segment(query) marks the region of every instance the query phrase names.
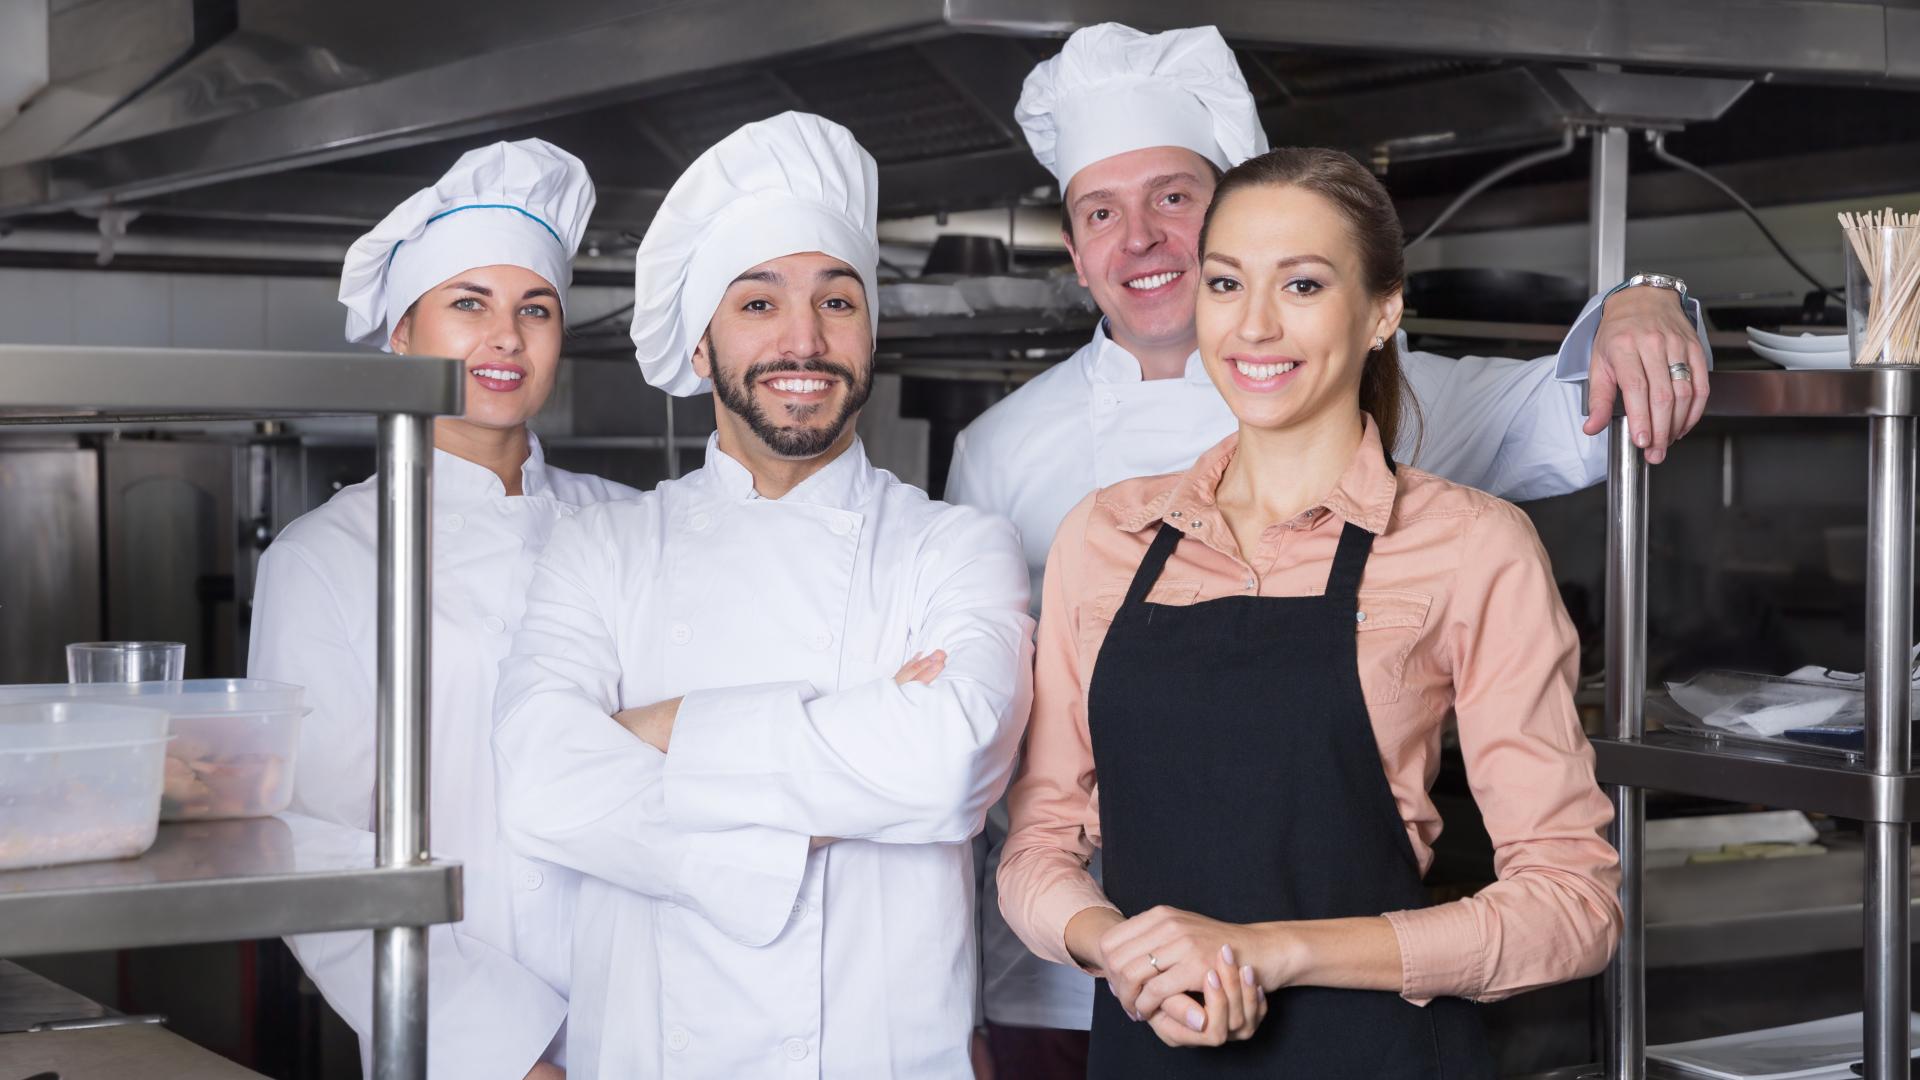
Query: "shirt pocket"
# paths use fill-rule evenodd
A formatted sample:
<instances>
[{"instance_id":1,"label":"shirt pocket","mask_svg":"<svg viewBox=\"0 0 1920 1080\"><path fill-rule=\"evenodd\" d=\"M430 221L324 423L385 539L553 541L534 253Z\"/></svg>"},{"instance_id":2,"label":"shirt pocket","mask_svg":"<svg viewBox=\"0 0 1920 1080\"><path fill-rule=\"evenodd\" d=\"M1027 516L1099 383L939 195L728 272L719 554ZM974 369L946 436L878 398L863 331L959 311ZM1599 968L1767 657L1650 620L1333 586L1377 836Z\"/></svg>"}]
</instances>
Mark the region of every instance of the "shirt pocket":
<instances>
[{"instance_id":1,"label":"shirt pocket","mask_svg":"<svg viewBox=\"0 0 1920 1080\"><path fill-rule=\"evenodd\" d=\"M1128 586L1122 585L1106 589L1098 593L1083 611L1082 630L1083 637L1089 633L1105 636L1124 601ZM1146 599L1147 603L1169 606L1189 606L1196 602L1202 584L1196 580L1160 580L1150 590Z\"/></svg>"},{"instance_id":2,"label":"shirt pocket","mask_svg":"<svg viewBox=\"0 0 1920 1080\"><path fill-rule=\"evenodd\" d=\"M1369 706L1398 703L1406 691L1407 660L1424 633L1431 605L1431 596L1407 590L1383 589L1366 589L1359 592L1356 620L1356 654L1364 700Z\"/></svg>"}]
</instances>

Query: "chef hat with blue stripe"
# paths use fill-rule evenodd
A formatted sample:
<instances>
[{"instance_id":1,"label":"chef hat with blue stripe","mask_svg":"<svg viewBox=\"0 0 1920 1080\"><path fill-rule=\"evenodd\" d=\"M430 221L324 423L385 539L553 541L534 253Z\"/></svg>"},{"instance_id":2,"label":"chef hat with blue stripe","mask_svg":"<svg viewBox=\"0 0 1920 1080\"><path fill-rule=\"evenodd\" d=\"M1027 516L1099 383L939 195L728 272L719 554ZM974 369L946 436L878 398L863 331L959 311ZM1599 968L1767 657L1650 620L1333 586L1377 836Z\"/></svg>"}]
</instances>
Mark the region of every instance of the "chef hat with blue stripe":
<instances>
[{"instance_id":1,"label":"chef hat with blue stripe","mask_svg":"<svg viewBox=\"0 0 1920 1080\"><path fill-rule=\"evenodd\" d=\"M1063 195L1072 177L1087 165L1123 153L1159 146L1183 147L1199 154L1224 171L1269 149L1253 97L1231 48L1213 26L1171 30L1151 35L1115 22L1082 28L1071 35L1058 55L1037 65L1026 79L1014 113L1037 160L1055 174Z\"/></svg>"},{"instance_id":2,"label":"chef hat with blue stripe","mask_svg":"<svg viewBox=\"0 0 1920 1080\"><path fill-rule=\"evenodd\" d=\"M494 265L516 265L540 275L557 290L564 311L573 261L595 203L595 192L584 165L573 155L538 138L498 143L466 152L438 182L408 198L350 247L343 269L338 299L348 309L346 337L351 342L389 348L389 338L403 315L426 292L467 270Z\"/></svg>"},{"instance_id":3,"label":"chef hat with blue stripe","mask_svg":"<svg viewBox=\"0 0 1920 1080\"><path fill-rule=\"evenodd\" d=\"M729 286L740 274L764 262L799 253L818 252L843 261L857 273L868 294L866 309L877 326L877 165L843 126L812 114L788 112L738 129L698 157L667 193L636 254L635 305L630 334L645 377L653 385L679 397L706 392L712 385L695 372L691 357Z\"/></svg>"}]
</instances>

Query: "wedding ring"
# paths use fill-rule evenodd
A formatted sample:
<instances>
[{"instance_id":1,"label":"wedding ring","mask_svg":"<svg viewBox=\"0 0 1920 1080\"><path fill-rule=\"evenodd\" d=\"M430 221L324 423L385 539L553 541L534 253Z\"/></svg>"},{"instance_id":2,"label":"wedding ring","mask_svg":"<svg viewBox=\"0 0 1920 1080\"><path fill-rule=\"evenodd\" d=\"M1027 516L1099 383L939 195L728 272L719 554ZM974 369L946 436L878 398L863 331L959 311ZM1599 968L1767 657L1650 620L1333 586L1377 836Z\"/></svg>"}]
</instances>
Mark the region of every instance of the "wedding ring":
<instances>
[{"instance_id":1,"label":"wedding ring","mask_svg":"<svg viewBox=\"0 0 1920 1080\"><path fill-rule=\"evenodd\" d=\"M1150 965L1157 973L1163 971L1154 954L1149 953L1147 959Z\"/></svg>"},{"instance_id":2,"label":"wedding ring","mask_svg":"<svg viewBox=\"0 0 1920 1080\"><path fill-rule=\"evenodd\" d=\"M1692 381L1692 375L1690 365L1686 363L1674 363L1669 365L1669 371L1671 378L1675 381Z\"/></svg>"}]
</instances>

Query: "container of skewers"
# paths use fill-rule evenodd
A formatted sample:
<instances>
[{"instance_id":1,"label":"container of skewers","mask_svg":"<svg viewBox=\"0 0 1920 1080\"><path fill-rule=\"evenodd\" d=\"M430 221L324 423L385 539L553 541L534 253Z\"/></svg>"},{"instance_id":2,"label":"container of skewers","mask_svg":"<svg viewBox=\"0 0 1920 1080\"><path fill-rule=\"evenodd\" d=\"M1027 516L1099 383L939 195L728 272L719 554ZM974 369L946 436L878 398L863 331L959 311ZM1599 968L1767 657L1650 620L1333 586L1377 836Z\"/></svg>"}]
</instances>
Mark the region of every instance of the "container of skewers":
<instances>
[{"instance_id":1,"label":"container of skewers","mask_svg":"<svg viewBox=\"0 0 1920 1080\"><path fill-rule=\"evenodd\" d=\"M1848 335L1854 366L1920 365L1920 213L1902 213L1888 209L1866 213L1843 213L1838 216L1846 238Z\"/></svg>"}]
</instances>

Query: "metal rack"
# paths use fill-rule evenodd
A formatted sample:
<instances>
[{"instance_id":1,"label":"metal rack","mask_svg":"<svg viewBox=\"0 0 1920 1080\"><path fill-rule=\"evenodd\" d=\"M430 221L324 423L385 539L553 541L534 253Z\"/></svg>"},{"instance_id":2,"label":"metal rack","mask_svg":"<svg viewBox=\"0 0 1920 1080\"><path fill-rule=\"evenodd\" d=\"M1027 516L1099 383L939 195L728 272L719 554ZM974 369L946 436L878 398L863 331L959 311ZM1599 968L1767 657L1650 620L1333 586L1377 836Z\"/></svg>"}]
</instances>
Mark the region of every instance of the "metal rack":
<instances>
[{"instance_id":1,"label":"metal rack","mask_svg":"<svg viewBox=\"0 0 1920 1080\"><path fill-rule=\"evenodd\" d=\"M1865 821L1867 840L1864 864L1865 1058L1871 1080L1908 1076L1909 950L1912 929L1909 824L1920 820L1920 775L1911 771L1908 652L1911 644L1917 417L1920 412L1920 369L1716 373L1708 412L1729 417L1860 417L1869 425L1869 502L1866 657L1867 761L1863 768L1790 751L1750 748L1646 730L1647 466L1618 418L1610 435L1608 562L1606 613L1607 736L1594 740L1598 777L1610 790L1617 813L1611 836L1621 856L1624 932L1607 976L1610 1028L1605 1076L1612 1080L1646 1080L1645 1049L1644 791L1653 788L1741 802L1825 812Z\"/></svg>"},{"instance_id":2,"label":"metal rack","mask_svg":"<svg viewBox=\"0 0 1920 1080\"><path fill-rule=\"evenodd\" d=\"M464 374L458 361L385 355L125 348L0 346L0 424L193 420L367 414L379 417L377 748L374 865L310 859L293 850L286 824L270 819L162 827L154 848L136 860L0 873L0 956L242 939L316 931L374 929L373 1046L377 1080L418 1080L426 1076L427 926L461 918L461 867L428 857L427 738L429 671L432 418L464 411Z\"/></svg>"}]
</instances>

